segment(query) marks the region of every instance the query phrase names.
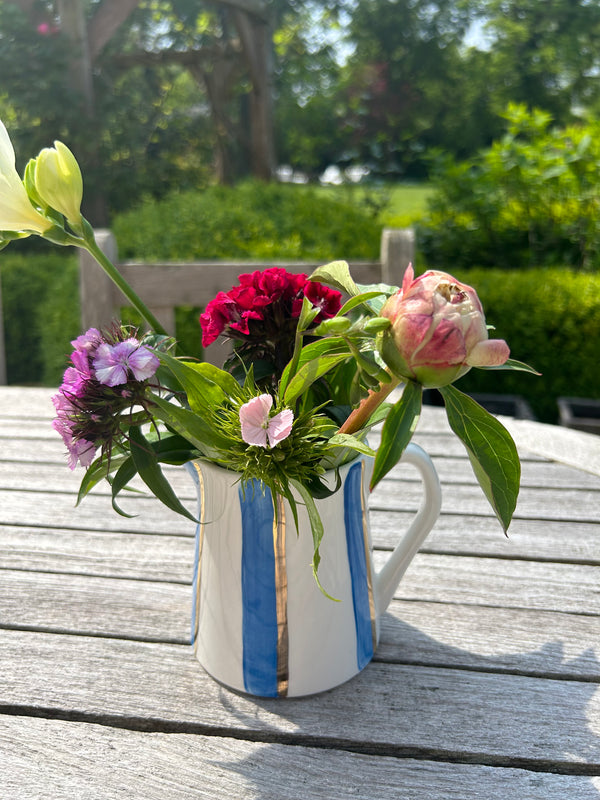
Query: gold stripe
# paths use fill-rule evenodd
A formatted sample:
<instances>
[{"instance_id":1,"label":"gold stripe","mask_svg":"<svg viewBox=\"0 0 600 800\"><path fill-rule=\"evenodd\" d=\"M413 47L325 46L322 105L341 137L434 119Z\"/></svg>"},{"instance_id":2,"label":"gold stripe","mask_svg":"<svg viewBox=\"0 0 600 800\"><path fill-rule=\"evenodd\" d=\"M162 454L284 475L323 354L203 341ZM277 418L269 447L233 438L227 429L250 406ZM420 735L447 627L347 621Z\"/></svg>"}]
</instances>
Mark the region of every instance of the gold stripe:
<instances>
[{"instance_id":1,"label":"gold stripe","mask_svg":"<svg viewBox=\"0 0 600 800\"><path fill-rule=\"evenodd\" d=\"M371 624L373 648L374 653L378 642L377 641L376 616L374 599L372 573L372 560L370 551L368 531L368 509L364 489L365 460L363 459L361 465L361 498L362 516L363 538L365 551L367 578L370 616Z\"/></svg>"},{"instance_id":2,"label":"gold stripe","mask_svg":"<svg viewBox=\"0 0 600 800\"><path fill-rule=\"evenodd\" d=\"M277 629L278 633L277 646L277 692L279 697L287 696L289 681L289 649L287 607L287 597L288 591L285 548L286 530L285 510L283 498L277 494L273 528L273 533L275 564L275 578Z\"/></svg>"},{"instance_id":3,"label":"gold stripe","mask_svg":"<svg viewBox=\"0 0 600 800\"><path fill-rule=\"evenodd\" d=\"M204 533L205 515L205 488L204 479L200 464L197 462L193 462L199 478L199 504L198 553L198 558L195 593L196 599L194 641L194 652L197 653L199 624L200 602L200 591L201 577L202 555Z\"/></svg>"}]
</instances>

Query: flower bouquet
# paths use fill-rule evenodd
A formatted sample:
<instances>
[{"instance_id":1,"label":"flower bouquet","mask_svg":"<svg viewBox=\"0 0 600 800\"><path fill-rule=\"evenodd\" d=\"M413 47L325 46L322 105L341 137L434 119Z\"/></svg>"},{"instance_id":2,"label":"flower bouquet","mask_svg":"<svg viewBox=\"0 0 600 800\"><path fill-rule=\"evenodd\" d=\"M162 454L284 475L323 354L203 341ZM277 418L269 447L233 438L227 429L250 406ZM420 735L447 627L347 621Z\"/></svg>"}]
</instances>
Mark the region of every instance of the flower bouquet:
<instances>
[{"instance_id":1,"label":"flower bouquet","mask_svg":"<svg viewBox=\"0 0 600 800\"><path fill-rule=\"evenodd\" d=\"M116 321L103 331L93 328L76 338L62 385L53 400L57 414L53 424L66 445L70 467L84 466L78 502L103 478L110 482L113 509L123 515L118 498L137 476L166 507L197 522L192 638L201 664L225 685L261 696L303 695L335 686L360 671L372 657L378 640L380 619L404 570L434 523L440 508L439 480L428 455L410 442L420 416L423 388L437 388L442 395L451 428L465 445L477 479L505 532L510 524L519 492L520 464L514 442L499 421L453 385L470 368L534 370L511 358L505 341L490 338L477 292L446 273L431 270L416 278L410 265L400 286L356 285L344 260L318 267L309 277L274 268L239 275L239 284L210 301L200 319L205 348L221 337L232 344L224 369L187 357L96 244L93 230L80 212L84 183L75 157L61 141L28 162L22 180L15 168L15 154L6 129L0 121L0 248L17 238L35 234L55 244L83 248L93 256L141 316L148 329L141 332ZM403 458L420 470L426 492L418 514L380 572L372 567L365 496ZM186 464L198 486L199 508L197 517L180 502L161 467ZM366 437L373 426L381 424L380 445L373 450ZM298 535L286 537L286 519L291 519Z\"/></svg>"},{"instance_id":2,"label":"flower bouquet","mask_svg":"<svg viewBox=\"0 0 600 800\"><path fill-rule=\"evenodd\" d=\"M161 463L182 464L198 457L237 472L243 488L253 480L287 500L296 518L298 495L309 513L313 539L313 570L316 580L323 529L314 500L336 491L323 482L322 475L363 453L374 457L371 489L398 463L415 430L419 418L423 388L437 388L442 394L451 428L464 443L480 485L505 531L511 520L519 491L520 465L514 442L500 422L452 384L472 368L534 370L511 358L505 341L490 338L477 292L444 272L430 271L416 278L409 265L402 286L357 286L343 260L320 267L308 278L276 268L239 276L239 286L218 294L200 317L205 347L221 336L231 340L232 352L223 369L187 358L98 247L91 227L80 212L84 184L75 156L59 141L28 162L22 180L15 168L15 154L6 129L0 121L0 246L33 233L56 244L83 247L94 257L144 319L149 329L142 334L116 322L108 330L91 329L75 340L70 364L54 402L58 416L53 424L66 443L71 469L79 464L86 468L79 494L81 500L102 477L110 480L114 509L122 514L116 499L137 473L153 494L176 512L194 518L178 499L161 470ZM383 422L380 446L375 453L366 441L369 429ZM393 389L403 387L394 403L387 402Z\"/></svg>"}]
</instances>

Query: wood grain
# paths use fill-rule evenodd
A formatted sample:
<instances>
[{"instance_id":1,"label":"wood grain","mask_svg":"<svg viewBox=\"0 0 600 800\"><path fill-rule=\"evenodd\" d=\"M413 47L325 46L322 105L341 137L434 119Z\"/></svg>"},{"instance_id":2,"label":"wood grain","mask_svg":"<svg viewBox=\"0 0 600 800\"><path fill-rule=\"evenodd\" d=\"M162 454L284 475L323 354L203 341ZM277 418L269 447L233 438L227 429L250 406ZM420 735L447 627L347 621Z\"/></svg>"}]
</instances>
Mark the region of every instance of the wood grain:
<instances>
[{"instance_id":1,"label":"wood grain","mask_svg":"<svg viewBox=\"0 0 600 800\"><path fill-rule=\"evenodd\" d=\"M598 797L600 778L537 773L526 770L389 757L384 759L365 754L275 743L258 743L216 736L148 733L115 729L93 724L80 725L70 722L19 717L0 721L0 757L3 767L0 785L5 797L33 800L74 800L95 797L94 786L102 786L102 800L163 800L166 794L171 800L213 800L217 797L250 800L280 800L306 798L313 800L399 800L463 800L468 797L493 800L592 800Z\"/></svg>"}]
</instances>

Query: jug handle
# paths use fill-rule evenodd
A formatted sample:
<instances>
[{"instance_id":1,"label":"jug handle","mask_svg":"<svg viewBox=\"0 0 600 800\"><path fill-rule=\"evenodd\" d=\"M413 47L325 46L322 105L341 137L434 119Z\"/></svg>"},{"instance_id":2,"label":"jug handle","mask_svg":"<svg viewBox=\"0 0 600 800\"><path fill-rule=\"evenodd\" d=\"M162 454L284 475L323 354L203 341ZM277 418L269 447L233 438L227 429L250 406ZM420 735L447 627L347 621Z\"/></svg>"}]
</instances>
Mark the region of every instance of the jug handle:
<instances>
[{"instance_id":1,"label":"jug handle","mask_svg":"<svg viewBox=\"0 0 600 800\"><path fill-rule=\"evenodd\" d=\"M374 577L374 597L377 616L383 613L389 604L400 581L407 568L426 538L438 518L441 508L441 489L438 475L429 455L419 446L411 443L407 447L399 463L408 463L416 467L420 473L424 484L424 493L420 508L409 527L381 570Z\"/></svg>"}]
</instances>

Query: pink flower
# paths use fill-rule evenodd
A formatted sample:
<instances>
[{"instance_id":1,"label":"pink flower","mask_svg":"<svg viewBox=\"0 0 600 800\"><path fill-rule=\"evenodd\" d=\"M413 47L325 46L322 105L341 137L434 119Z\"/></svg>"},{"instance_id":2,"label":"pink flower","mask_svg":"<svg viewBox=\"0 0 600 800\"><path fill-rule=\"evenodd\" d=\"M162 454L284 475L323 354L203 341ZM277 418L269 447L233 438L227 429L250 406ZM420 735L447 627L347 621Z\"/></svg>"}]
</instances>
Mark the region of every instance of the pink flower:
<instances>
[{"instance_id":1,"label":"pink flower","mask_svg":"<svg viewBox=\"0 0 600 800\"><path fill-rule=\"evenodd\" d=\"M392 321L392 329L383 335L381 354L397 376L411 379L431 388L448 385L466 373L471 367L498 366L505 363L511 353L505 340L489 339L482 307L475 290L443 272L429 271L416 279L410 265L404 277L402 288L386 302L380 314Z\"/></svg>"},{"instance_id":2,"label":"pink flower","mask_svg":"<svg viewBox=\"0 0 600 800\"><path fill-rule=\"evenodd\" d=\"M142 381L152 377L158 368L160 362L157 356L149 349L141 344L134 338L131 338L113 345L106 343L101 344L97 349L93 364L97 379L100 383L112 387L126 383L132 374L135 380Z\"/></svg>"},{"instance_id":3,"label":"pink flower","mask_svg":"<svg viewBox=\"0 0 600 800\"><path fill-rule=\"evenodd\" d=\"M294 415L290 409L284 409L273 417L269 416L274 401L270 394L263 394L258 396L241 406L239 413L241 425L242 438L247 444L272 448L288 437L292 429Z\"/></svg>"},{"instance_id":4,"label":"pink flower","mask_svg":"<svg viewBox=\"0 0 600 800\"><path fill-rule=\"evenodd\" d=\"M95 456L96 450L94 443L84 439L74 437L71 422L67 417L60 416L52 421L52 426L61 436L69 454L68 463L71 470L74 470L78 463L85 468L89 467L93 461Z\"/></svg>"}]
</instances>

